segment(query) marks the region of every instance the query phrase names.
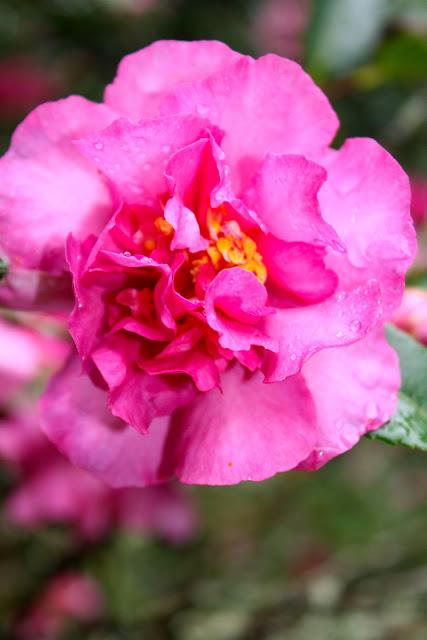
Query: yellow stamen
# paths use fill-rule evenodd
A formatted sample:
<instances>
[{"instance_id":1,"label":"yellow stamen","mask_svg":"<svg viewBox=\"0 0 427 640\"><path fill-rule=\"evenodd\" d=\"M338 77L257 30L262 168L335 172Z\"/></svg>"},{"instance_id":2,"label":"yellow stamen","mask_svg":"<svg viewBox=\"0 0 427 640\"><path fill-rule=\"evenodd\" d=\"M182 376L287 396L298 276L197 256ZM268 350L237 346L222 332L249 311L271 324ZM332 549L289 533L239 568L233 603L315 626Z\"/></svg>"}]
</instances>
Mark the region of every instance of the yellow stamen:
<instances>
[{"instance_id":1,"label":"yellow stamen","mask_svg":"<svg viewBox=\"0 0 427 640\"><path fill-rule=\"evenodd\" d=\"M162 217L159 217L155 219L154 224L156 229L161 233L166 236L171 236L174 230L172 226L166 219Z\"/></svg>"},{"instance_id":2,"label":"yellow stamen","mask_svg":"<svg viewBox=\"0 0 427 640\"><path fill-rule=\"evenodd\" d=\"M210 262L216 271L233 266L238 266L253 273L263 285L267 278L267 271L260 254L257 250L257 246L254 240L245 234L236 220L222 221L222 214L226 212L220 208L214 211L209 209L207 216L207 226L210 237L211 243L206 250L207 258L194 260L191 272L194 278L203 264Z\"/></svg>"},{"instance_id":3,"label":"yellow stamen","mask_svg":"<svg viewBox=\"0 0 427 640\"><path fill-rule=\"evenodd\" d=\"M149 238L144 241L144 249L147 251L153 251L156 245L156 244L154 240L155 239Z\"/></svg>"}]
</instances>

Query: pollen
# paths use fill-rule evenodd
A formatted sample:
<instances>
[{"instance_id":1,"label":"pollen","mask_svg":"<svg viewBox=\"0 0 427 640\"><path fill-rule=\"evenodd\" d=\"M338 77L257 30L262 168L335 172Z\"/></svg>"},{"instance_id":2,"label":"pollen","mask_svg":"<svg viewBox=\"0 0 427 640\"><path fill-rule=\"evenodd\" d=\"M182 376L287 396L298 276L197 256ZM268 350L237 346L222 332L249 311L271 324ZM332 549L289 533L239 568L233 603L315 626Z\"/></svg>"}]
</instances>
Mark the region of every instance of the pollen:
<instances>
[{"instance_id":1,"label":"pollen","mask_svg":"<svg viewBox=\"0 0 427 640\"><path fill-rule=\"evenodd\" d=\"M171 236L174 230L171 224L163 217L157 217L154 222L155 227L159 232L165 236Z\"/></svg>"},{"instance_id":2,"label":"pollen","mask_svg":"<svg viewBox=\"0 0 427 640\"><path fill-rule=\"evenodd\" d=\"M194 279L202 265L210 262L216 271L229 267L237 266L253 273L263 285L267 278L267 270L263 262L262 255L258 252L256 242L242 231L237 221L233 220L223 220L223 211L219 209L214 211L209 210L207 217L207 226L210 238L210 244L207 248L205 255L193 261L193 267L191 271Z\"/></svg>"}]
</instances>

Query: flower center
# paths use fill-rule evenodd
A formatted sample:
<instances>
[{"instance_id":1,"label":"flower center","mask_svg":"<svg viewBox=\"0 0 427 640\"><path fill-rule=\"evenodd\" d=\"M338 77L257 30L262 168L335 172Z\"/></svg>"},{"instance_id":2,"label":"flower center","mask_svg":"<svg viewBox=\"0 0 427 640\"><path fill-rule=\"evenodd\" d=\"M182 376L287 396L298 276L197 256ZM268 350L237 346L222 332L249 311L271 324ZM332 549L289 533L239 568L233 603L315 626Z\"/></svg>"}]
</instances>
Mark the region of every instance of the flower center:
<instances>
[{"instance_id":1,"label":"flower center","mask_svg":"<svg viewBox=\"0 0 427 640\"><path fill-rule=\"evenodd\" d=\"M258 252L256 242L241 230L239 223L234 220L223 220L220 211L209 209L207 216L207 226L209 237L209 244L206 250L193 255L190 259L191 263L190 271L194 281L203 265L212 265L216 272L229 267L237 266L254 274L263 285L267 278L267 270L263 262L262 255ZM155 228L166 237L173 234L173 227L163 218L159 217L155 221Z\"/></svg>"}]
</instances>

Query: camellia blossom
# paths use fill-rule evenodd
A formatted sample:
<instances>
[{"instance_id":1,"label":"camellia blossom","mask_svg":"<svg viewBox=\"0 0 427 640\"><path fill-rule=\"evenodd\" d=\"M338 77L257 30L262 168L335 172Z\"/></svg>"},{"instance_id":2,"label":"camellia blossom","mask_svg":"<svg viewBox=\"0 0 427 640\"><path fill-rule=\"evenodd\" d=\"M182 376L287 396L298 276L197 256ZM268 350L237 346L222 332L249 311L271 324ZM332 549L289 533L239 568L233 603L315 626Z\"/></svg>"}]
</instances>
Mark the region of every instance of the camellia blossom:
<instances>
[{"instance_id":1,"label":"camellia blossom","mask_svg":"<svg viewBox=\"0 0 427 640\"><path fill-rule=\"evenodd\" d=\"M407 177L395 160L372 139L349 139L340 150L329 149L339 122L326 97L297 63L270 54L256 60L239 54L218 42L170 42L158 42L123 59L101 105L76 96L39 106L15 131L10 149L0 162L1 190L0 231L2 254L10 266L0 296L9 305L55 309L75 302L68 322L77 352L50 384L41 403L45 432L71 460L118 486L156 483L174 476L187 483L227 484L262 479L293 468L314 469L353 446L365 432L379 427L394 413L400 380L397 356L384 340L383 325L400 303L406 273L415 253L415 236L409 212L410 194Z\"/></svg>"}]
</instances>

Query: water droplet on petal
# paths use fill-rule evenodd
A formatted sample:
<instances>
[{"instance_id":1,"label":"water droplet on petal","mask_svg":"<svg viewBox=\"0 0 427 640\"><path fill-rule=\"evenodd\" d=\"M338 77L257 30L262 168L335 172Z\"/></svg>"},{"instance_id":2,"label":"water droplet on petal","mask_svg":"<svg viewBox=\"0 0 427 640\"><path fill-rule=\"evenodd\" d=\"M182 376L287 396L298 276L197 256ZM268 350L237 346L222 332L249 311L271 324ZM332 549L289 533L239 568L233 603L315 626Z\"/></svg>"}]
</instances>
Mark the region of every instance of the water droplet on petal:
<instances>
[{"instance_id":1,"label":"water droplet on petal","mask_svg":"<svg viewBox=\"0 0 427 640\"><path fill-rule=\"evenodd\" d=\"M360 331L361 327L361 322L358 320L353 320L350 325L350 328L352 332L356 333Z\"/></svg>"},{"instance_id":2,"label":"water droplet on petal","mask_svg":"<svg viewBox=\"0 0 427 640\"><path fill-rule=\"evenodd\" d=\"M341 331L337 331L335 335L336 335L336 339L337 337L338 339L343 337L343 335L344 335L342 331L340 330Z\"/></svg>"},{"instance_id":3,"label":"water droplet on petal","mask_svg":"<svg viewBox=\"0 0 427 640\"><path fill-rule=\"evenodd\" d=\"M104 148L104 144L101 142L95 142L93 146L94 146L94 148L98 150L102 150Z\"/></svg>"},{"instance_id":4,"label":"water droplet on petal","mask_svg":"<svg viewBox=\"0 0 427 640\"><path fill-rule=\"evenodd\" d=\"M339 302L343 301L346 297L346 292L341 292L337 295L336 300Z\"/></svg>"},{"instance_id":5,"label":"water droplet on petal","mask_svg":"<svg viewBox=\"0 0 427 640\"><path fill-rule=\"evenodd\" d=\"M132 253L131 255L131 252L127 251L124 251L123 254L123 256L127 257L131 257Z\"/></svg>"},{"instance_id":6,"label":"water droplet on petal","mask_svg":"<svg viewBox=\"0 0 427 640\"><path fill-rule=\"evenodd\" d=\"M290 356L290 359L293 361L295 361L297 357L298 356L294 353L293 352Z\"/></svg>"}]
</instances>

